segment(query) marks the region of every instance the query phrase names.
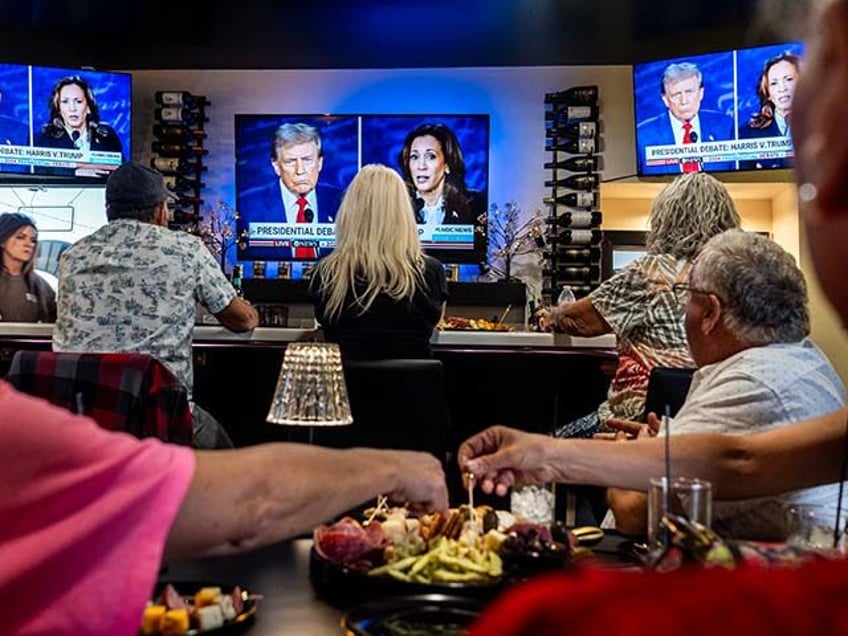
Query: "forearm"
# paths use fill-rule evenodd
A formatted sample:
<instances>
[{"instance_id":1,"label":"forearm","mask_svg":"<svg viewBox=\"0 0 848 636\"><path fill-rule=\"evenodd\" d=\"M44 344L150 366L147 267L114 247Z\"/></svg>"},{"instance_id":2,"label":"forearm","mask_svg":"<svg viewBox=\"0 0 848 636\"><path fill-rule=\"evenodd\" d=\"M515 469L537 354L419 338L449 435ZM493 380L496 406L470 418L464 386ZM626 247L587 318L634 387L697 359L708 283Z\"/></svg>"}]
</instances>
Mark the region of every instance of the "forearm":
<instances>
[{"instance_id":1,"label":"forearm","mask_svg":"<svg viewBox=\"0 0 848 636\"><path fill-rule=\"evenodd\" d=\"M669 439L672 476L698 477L712 482L714 497L721 499L738 499L777 494L786 491L839 481L846 436L846 409L819 418L753 435L733 435L699 434L673 436ZM621 443L614 443L595 440L556 440L549 445L550 463L556 475L555 479L565 483L586 484L646 491L651 477L665 474L665 439L658 437Z\"/></svg>"},{"instance_id":2,"label":"forearm","mask_svg":"<svg viewBox=\"0 0 848 636\"><path fill-rule=\"evenodd\" d=\"M647 498L644 493L636 491L612 488L607 491L607 502L615 517L616 525L616 530L624 534L632 536L644 536L647 531Z\"/></svg>"},{"instance_id":3,"label":"forearm","mask_svg":"<svg viewBox=\"0 0 848 636\"><path fill-rule=\"evenodd\" d=\"M331 517L383 492L389 492L395 488L392 469L385 465L384 455L369 449L336 450L296 444L266 444L233 451L197 452L196 470L188 492L168 537L165 554L170 557L240 552L307 531Z\"/></svg>"},{"instance_id":4,"label":"forearm","mask_svg":"<svg viewBox=\"0 0 848 636\"><path fill-rule=\"evenodd\" d=\"M589 337L601 335L611 331L610 326L596 309L589 299L585 298L556 309L556 330L573 335L584 337Z\"/></svg>"}]
</instances>

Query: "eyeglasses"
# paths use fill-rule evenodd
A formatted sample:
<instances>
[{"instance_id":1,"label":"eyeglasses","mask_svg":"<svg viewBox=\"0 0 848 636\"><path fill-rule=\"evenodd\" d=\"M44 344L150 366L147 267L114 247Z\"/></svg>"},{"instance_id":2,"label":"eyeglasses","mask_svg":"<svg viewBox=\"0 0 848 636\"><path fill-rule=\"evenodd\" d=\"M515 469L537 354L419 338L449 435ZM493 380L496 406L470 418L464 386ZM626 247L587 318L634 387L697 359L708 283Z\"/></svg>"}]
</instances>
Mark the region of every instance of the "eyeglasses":
<instances>
[{"instance_id":1,"label":"eyeglasses","mask_svg":"<svg viewBox=\"0 0 848 636\"><path fill-rule=\"evenodd\" d=\"M690 295L694 293L695 294L711 295L716 297L722 304L725 304L722 298L717 293L707 290L692 287L688 283L684 283L676 283L671 286L672 291L677 295L684 294Z\"/></svg>"}]
</instances>

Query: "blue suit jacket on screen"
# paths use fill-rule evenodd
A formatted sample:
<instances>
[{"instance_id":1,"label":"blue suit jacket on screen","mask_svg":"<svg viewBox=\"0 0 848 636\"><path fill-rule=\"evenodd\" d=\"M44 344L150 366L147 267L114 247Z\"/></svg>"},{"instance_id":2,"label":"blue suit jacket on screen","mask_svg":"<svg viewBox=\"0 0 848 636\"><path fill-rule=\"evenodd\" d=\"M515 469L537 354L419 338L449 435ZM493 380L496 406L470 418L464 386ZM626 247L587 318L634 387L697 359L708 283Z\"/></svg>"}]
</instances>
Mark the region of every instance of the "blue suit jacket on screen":
<instances>
[{"instance_id":1,"label":"blue suit jacket on screen","mask_svg":"<svg viewBox=\"0 0 848 636\"><path fill-rule=\"evenodd\" d=\"M661 166L644 166L644 152L645 148L658 145L675 145L674 132L669 122L668 112L641 122L637 128L639 174L676 174L681 172L680 167L675 165ZM734 139L733 119L725 114L714 111L700 110L698 114L701 132L701 142L722 141ZM723 171L736 169L735 162L707 162L703 164L704 171Z\"/></svg>"},{"instance_id":2,"label":"blue suit jacket on screen","mask_svg":"<svg viewBox=\"0 0 848 636\"><path fill-rule=\"evenodd\" d=\"M773 119L770 125L764 128L752 128L747 123L739 129L739 138L744 139L778 137L783 136L780 131L777 121ZM790 168L793 164L793 159L787 158L785 159L777 158L775 159L765 159L746 161L740 161L739 166L741 170L771 169L774 168Z\"/></svg>"},{"instance_id":3,"label":"blue suit jacket on screen","mask_svg":"<svg viewBox=\"0 0 848 636\"><path fill-rule=\"evenodd\" d=\"M278 179L270 183L247 191L239 198L237 231L239 235L243 229L247 229L251 222L287 222ZM318 209L316 221L320 223L333 223L342 197L342 190L334 186L319 183L315 189ZM250 260L289 260L292 255L290 248L248 247L239 251L239 258ZM318 256L323 256L332 250L321 249Z\"/></svg>"}]
</instances>

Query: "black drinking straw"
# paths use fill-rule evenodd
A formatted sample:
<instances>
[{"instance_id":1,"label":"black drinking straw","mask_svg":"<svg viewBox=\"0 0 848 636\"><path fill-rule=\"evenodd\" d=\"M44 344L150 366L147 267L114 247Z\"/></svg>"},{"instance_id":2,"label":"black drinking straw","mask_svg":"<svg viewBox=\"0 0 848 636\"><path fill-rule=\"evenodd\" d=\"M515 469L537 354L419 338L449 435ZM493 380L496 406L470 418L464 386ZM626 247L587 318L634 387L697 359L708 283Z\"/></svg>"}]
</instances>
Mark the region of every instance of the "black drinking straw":
<instances>
[{"instance_id":1,"label":"black drinking straw","mask_svg":"<svg viewBox=\"0 0 848 636\"><path fill-rule=\"evenodd\" d=\"M665 516L669 515L671 511L672 497L670 449L670 428L669 424L670 416L670 407L667 403L664 408L664 416L663 421L665 440ZM670 538L666 530L663 534L666 545L670 542Z\"/></svg>"},{"instance_id":2,"label":"black drinking straw","mask_svg":"<svg viewBox=\"0 0 848 636\"><path fill-rule=\"evenodd\" d=\"M838 498L835 523L834 527L833 544L834 551L838 549L839 545L842 503L845 480L848 475L848 426L846 426L845 442L842 461L841 476L838 492Z\"/></svg>"}]
</instances>

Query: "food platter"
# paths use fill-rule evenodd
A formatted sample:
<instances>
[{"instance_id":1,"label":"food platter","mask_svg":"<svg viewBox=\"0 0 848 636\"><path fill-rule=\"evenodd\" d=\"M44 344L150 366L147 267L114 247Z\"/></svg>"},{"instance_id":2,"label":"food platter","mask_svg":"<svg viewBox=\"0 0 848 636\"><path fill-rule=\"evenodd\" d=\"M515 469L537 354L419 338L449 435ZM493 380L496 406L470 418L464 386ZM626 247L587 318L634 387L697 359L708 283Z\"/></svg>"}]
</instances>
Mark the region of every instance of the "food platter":
<instances>
[{"instance_id":1,"label":"food platter","mask_svg":"<svg viewBox=\"0 0 848 636\"><path fill-rule=\"evenodd\" d=\"M342 626L347 636L401 636L407 634L432 634L442 636L458 636L465 633L482 608L483 602L462 597L431 593L384 599L366 603L347 612L342 619Z\"/></svg>"},{"instance_id":2,"label":"food platter","mask_svg":"<svg viewBox=\"0 0 848 636\"><path fill-rule=\"evenodd\" d=\"M188 631L184 632L187 636L221 636L227 634L241 634L251 625L258 610L260 597L250 593L246 588L218 582L200 581L163 581L156 584L151 603L158 603L162 597L163 591L170 584L179 594L188 605L194 605L196 593L204 589L220 588L222 595L237 595L241 600L242 605L232 619L226 620L222 626L211 629L200 629L193 625ZM144 631L140 629L139 635L161 633L157 631Z\"/></svg>"},{"instance_id":3,"label":"food platter","mask_svg":"<svg viewBox=\"0 0 848 636\"><path fill-rule=\"evenodd\" d=\"M440 519L426 515L416 518L403 512L392 512L380 520L360 522L349 517L316 529L309 567L310 581L318 596L341 609L372 600L394 596L434 594L485 601L494 598L509 584L533 574L568 567L572 548L553 540L549 528L513 518L509 513L497 514L487 507L461 506ZM500 522L505 518L509 519L505 526ZM485 530L482 521L485 516Z\"/></svg>"},{"instance_id":4,"label":"food platter","mask_svg":"<svg viewBox=\"0 0 848 636\"><path fill-rule=\"evenodd\" d=\"M436 327L440 331L486 331L505 332L513 330L508 324L501 322L496 322L484 319L472 319L461 317L446 317L440 320Z\"/></svg>"}]
</instances>

